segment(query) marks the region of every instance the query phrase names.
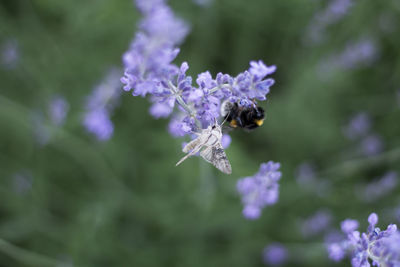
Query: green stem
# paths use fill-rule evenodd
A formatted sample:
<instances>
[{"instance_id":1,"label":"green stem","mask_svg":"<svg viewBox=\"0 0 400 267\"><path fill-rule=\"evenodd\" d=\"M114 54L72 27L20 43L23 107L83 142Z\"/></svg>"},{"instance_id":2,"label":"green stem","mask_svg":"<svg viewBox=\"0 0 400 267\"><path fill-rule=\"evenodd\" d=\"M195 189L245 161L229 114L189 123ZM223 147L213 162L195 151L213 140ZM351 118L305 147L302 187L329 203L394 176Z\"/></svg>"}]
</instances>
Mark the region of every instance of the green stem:
<instances>
[{"instance_id":1,"label":"green stem","mask_svg":"<svg viewBox=\"0 0 400 267\"><path fill-rule=\"evenodd\" d=\"M58 266L62 264L62 263L56 260L43 255L20 248L0 238L0 251L5 254L9 256L19 262L21 262L27 265L34 266Z\"/></svg>"},{"instance_id":2,"label":"green stem","mask_svg":"<svg viewBox=\"0 0 400 267\"><path fill-rule=\"evenodd\" d=\"M196 117L196 112L188 105L185 102L179 93L177 88L173 85L171 81L169 81L168 84L169 88L171 92L175 97L178 104L188 112L190 116L191 117L195 119L196 126L200 129L202 129L201 124L201 123Z\"/></svg>"},{"instance_id":3,"label":"green stem","mask_svg":"<svg viewBox=\"0 0 400 267\"><path fill-rule=\"evenodd\" d=\"M102 181L108 186L112 185L122 190L131 198L133 197L127 189L123 182L119 180L102 155L102 154L84 140L62 128L56 128L55 139L51 140L49 144L63 153L70 155L77 162L82 165L87 174L96 181ZM28 120L27 122L29 110L20 104L13 101L4 96L0 95L0 110L7 107L13 109L13 112L2 114L11 114L16 120L27 128L28 131L31 126Z\"/></svg>"},{"instance_id":4,"label":"green stem","mask_svg":"<svg viewBox=\"0 0 400 267\"><path fill-rule=\"evenodd\" d=\"M223 88L225 88L231 90L233 89L231 88L230 84L223 84L221 85L217 85L219 86L213 87L213 88L209 90L209 94L212 94L217 91Z\"/></svg>"},{"instance_id":5,"label":"green stem","mask_svg":"<svg viewBox=\"0 0 400 267\"><path fill-rule=\"evenodd\" d=\"M171 83L173 82L169 81L168 84L169 87L171 92L175 97L177 101L190 115L190 116L194 117L195 116L195 112L188 106L180 95L179 96L178 89Z\"/></svg>"},{"instance_id":6,"label":"green stem","mask_svg":"<svg viewBox=\"0 0 400 267\"><path fill-rule=\"evenodd\" d=\"M334 180L339 180L345 175L350 176L359 171L368 168L374 167L384 163L392 163L400 160L400 147L398 147L393 149L371 157L366 157L342 162L334 166L320 172L316 175L327 176L335 174Z\"/></svg>"}]
</instances>

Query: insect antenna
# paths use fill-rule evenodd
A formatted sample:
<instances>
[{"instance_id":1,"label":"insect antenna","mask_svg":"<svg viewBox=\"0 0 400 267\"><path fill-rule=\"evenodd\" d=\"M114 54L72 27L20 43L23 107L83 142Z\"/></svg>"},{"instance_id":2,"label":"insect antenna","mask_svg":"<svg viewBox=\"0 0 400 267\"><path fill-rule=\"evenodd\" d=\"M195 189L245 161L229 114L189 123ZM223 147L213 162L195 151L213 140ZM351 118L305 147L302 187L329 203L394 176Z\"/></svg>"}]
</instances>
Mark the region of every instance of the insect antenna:
<instances>
[{"instance_id":1,"label":"insect antenna","mask_svg":"<svg viewBox=\"0 0 400 267\"><path fill-rule=\"evenodd\" d=\"M230 109L227 115L226 115L224 120L222 121L221 126L226 122L230 114L231 110Z\"/></svg>"}]
</instances>

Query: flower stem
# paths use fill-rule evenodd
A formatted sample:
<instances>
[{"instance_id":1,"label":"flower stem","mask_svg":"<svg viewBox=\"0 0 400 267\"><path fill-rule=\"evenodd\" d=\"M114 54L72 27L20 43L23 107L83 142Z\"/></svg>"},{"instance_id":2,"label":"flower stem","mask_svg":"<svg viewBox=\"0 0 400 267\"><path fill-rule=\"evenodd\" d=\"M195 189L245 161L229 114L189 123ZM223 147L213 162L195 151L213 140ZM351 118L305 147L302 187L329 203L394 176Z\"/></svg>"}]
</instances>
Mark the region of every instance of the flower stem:
<instances>
[{"instance_id":1,"label":"flower stem","mask_svg":"<svg viewBox=\"0 0 400 267\"><path fill-rule=\"evenodd\" d=\"M40 254L23 249L12 244L3 239L0 238L0 251L21 263L32 266L58 266L62 264L62 263L54 259L41 255Z\"/></svg>"},{"instance_id":2,"label":"flower stem","mask_svg":"<svg viewBox=\"0 0 400 267\"><path fill-rule=\"evenodd\" d=\"M209 92L209 94L212 94L221 89L224 88L228 89L232 91L232 89L230 85L231 84L221 84L223 85L219 85L210 89Z\"/></svg>"},{"instance_id":3,"label":"flower stem","mask_svg":"<svg viewBox=\"0 0 400 267\"><path fill-rule=\"evenodd\" d=\"M171 81L168 81L168 85L171 92L172 92L176 99L179 105L183 108L188 112L190 116L195 117L195 112L188 106L180 95L179 96L178 90L172 83Z\"/></svg>"},{"instance_id":4,"label":"flower stem","mask_svg":"<svg viewBox=\"0 0 400 267\"><path fill-rule=\"evenodd\" d=\"M168 85L171 92L175 97L177 102L185 111L189 113L190 117L194 118L195 120L196 126L200 129L202 128L201 125L200 121L196 118L196 112L188 105L185 102L181 96L178 91L179 91L173 84L171 81L168 81Z\"/></svg>"}]
</instances>

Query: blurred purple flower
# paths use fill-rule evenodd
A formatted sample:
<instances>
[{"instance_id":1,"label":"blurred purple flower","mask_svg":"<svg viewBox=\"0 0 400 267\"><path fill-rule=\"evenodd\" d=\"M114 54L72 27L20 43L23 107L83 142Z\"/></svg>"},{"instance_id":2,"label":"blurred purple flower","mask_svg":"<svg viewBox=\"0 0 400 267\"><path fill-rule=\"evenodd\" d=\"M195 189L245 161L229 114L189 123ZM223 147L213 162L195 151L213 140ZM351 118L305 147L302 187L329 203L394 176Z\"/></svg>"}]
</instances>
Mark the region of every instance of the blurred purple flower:
<instances>
[{"instance_id":1,"label":"blurred purple flower","mask_svg":"<svg viewBox=\"0 0 400 267\"><path fill-rule=\"evenodd\" d=\"M231 139L230 135L226 134L223 134L222 136L221 143L223 148L226 149L230 146L232 140Z\"/></svg>"},{"instance_id":2,"label":"blurred purple flower","mask_svg":"<svg viewBox=\"0 0 400 267\"><path fill-rule=\"evenodd\" d=\"M295 173L295 178L298 185L304 190L313 192L319 196L323 198L327 196L330 192L331 187L331 183L329 180L317 178L316 173L317 175L314 165L308 162L303 162L296 168Z\"/></svg>"},{"instance_id":3,"label":"blurred purple flower","mask_svg":"<svg viewBox=\"0 0 400 267\"><path fill-rule=\"evenodd\" d=\"M237 181L237 189L240 194L242 198L242 202L244 206L243 213L244 217L251 220L259 218L261 214L261 210L266 206L273 205L278 201L279 193L279 185L278 183L281 177L281 173L279 170L281 164L270 161L267 163L262 163L260 166L259 172L253 176L242 178Z\"/></svg>"},{"instance_id":4,"label":"blurred purple flower","mask_svg":"<svg viewBox=\"0 0 400 267\"><path fill-rule=\"evenodd\" d=\"M373 202L388 194L395 189L398 184L398 176L395 171L388 172L382 177L373 181L365 186L358 186L357 188L356 195L362 200L366 202Z\"/></svg>"},{"instance_id":5,"label":"blurred purple flower","mask_svg":"<svg viewBox=\"0 0 400 267\"><path fill-rule=\"evenodd\" d=\"M369 131L371 127L371 120L369 114L366 112L359 112L351 118L348 124L343 130L345 136L350 139L353 140L360 137L365 136Z\"/></svg>"},{"instance_id":6,"label":"blurred purple flower","mask_svg":"<svg viewBox=\"0 0 400 267\"><path fill-rule=\"evenodd\" d=\"M341 229L343 233L348 234L349 234L359 228L359 224L357 220L349 219L345 219L347 220L342 221L341 225Z\"/></svg>"},{"instance_id":7,"label":"blurred purple flower","mask_svg":"<svg viewBox=\"0 0 400 267\"><path fill-rule=\"evenodd\" d=\"M362 153L366 156L373 156L378 154L382 152L383 148L383 142L380 136L376 134L370 134L370 135L364 138L361 142L361 149Z\"/></svg>"},{"instance_id":8,"label":"blurred purple flower","mask_svg":"<svg viewBox=\"0 0 400 267\"><path fill-rule=\"evenodd\" d=\"M315 171L315 166L310 163L306 162L305 162L303 163L302 163L296 168L295 173L295 178L298 184L302 186L307 187L316 180Z\"/></svg>"},{"instance_id":9,"label":"blurred purple flower","mask_svg":"<svg viewBox=\"0 0 400 267\"><path fill-rule=\"evenodd\" d=\"M372 39L368 38L364 38L364 39L354 42L348 44L343 52L340 54L338 63L341 68L346 69L353 69L362 66L369 65L374 62L377 58L378 54L378 49L376 43Z\"/></svg>"},{"instance_id":10,"label":"blurred purple flower","mask_svg":"<svg viewBox=\"0 0 400 267\"><path fill-rule=\"evenodd\" d=\"M279 243L271 243L271 244L264 248L262 256L263 256L263 262L268 265L271 265L276 266L284 264L288 259L289 255L288 251L285 246Z\"/></svg>"},{"instance_id":11,"label":"blurred purple flower","mask_svg":"<svg viewBox=\"0 0 400 267\"><path fill-rule=\"evenodd\" d=\"M316 213L302 221L301 225L301 229L302 235L306 238L316 235L326 230L330 226L332 219L332 215L330 211L326 210L320 210L316 212Z\"/></svg>"},{"instance_id":12,"label":"blurred purple flower","mask_svg":"<svg viewBox=\"0 0 400 267\"><path fill-rule=\"evenodd\" d=\"M3 67L7 69L11 69L15 68L18 62L20 55L17 41L14 39L7 39L1 46L1 50L0 63Z\"/></svg>"},{"instance_id":13,"label":"blurred purple flower","mask_svg":"<svg viewBox=\"0 0 400 267\"><path fill-rule=\"evenodd\" d=\"M363 267L370 266L370 262L372 262L373 266L400 266L400 234L395 224L390 224L385 231L375 226L378 222L378 216L373 212L368 218L369 225L366 232L361 234L356 229L358 225L353 220L342 223L342 227L347 235L347 238L341 241L326 244L329 256L332 260L337 261L343 259L345 255L349 253L351 256L351 263L353 267ZM343 225L348 225L344 227Z\"/></svg>"},{"instance_id":14,"label":"blurred purple flower","mask_svg":"<svg viewBox=\"0 0 400 267\"><path fill-rule=\"evenodd\" d=\"M25 170L14 174L13 176L12 183L12 187L14 192L18 194L23 195L27 193L31 190L33 183L33 177L31 173L31 172Z\"/></svg>"},{"instance_id":15,"label":"blurred purple flower","mask_svg":"<svg viewBox=\"0 0 400 267\"><path fill-rule=\"evenodd\" d=\"M86 113L84 118L83 123L87 131L94 134L99 141L105 141L111 138L114 128L112 121L110 120L110 116L107 110L106 109L98 108L100 109L96 109L90 110Z\"/></svg>"},{"instance_id":16,"label":"blurred purple flower","mask_svg":"<svg viewBox=\"0 0 400 267\"><path fill-rule=\"evenodd\" d=\"M50 120L57 126L61 126L64 122L66 117L69 110L69 104L64 97L60 96L54 96L51 101L49 107L49 112Z\"/></svg>"},{"instance_id":17,"label":"blurred purple flower","mask_svg":"<svg viewBox=\"0 0 400 267\"><path fill-rule=\"evenodd\" d=\"M379 54L379 49L375 41L371 38L367 37L364 37L358 40L349 42L344 49L340 52L334 53L324 58L317 66L319 75L323 78L329 77L334 73L339 70L345 71L348 70L371 66L378 58Z\"/></svg>"},{"instance_id":18,"label":"blurred purple flower","mask_svg":"<svg viewBox=\"0 0 400 267\"><path fill-rule=\"evenodd\" d=\"M319 44L325 40L326 29L331 25L336 23L342 19L349 11L353 4L353 0L330 0L326 8L317 12L312 19L307 29L306 34L308 41L314 44Z\"/></svg>"},{"instance_id":19,"label":"blurred purple flower","mask_svg":"<svg viewBox=\"0 0 400 267\"><path fill-rule=\"evenodd\" d=\"M33 136L35 140L40 146L44 146L48 144L50 140L51 136L51 132L50 127L46 122L46 120L42 112L34 111L31 115L31 121L33 129Z\"/></svg>"},{"instance_id":20,"label":"blurred purple flower","mask_svg":"<svg viewBox=\"0 0 400 267\"><path fill-rule=\"evenodd\" d=\"M204 6L205 7L211 5L211 3L214 1L212 0L193 0L193 2L200 6Z\"/></svg>"},{"instance_id":21,"label":"blurred purple flower","mask_svg":"<svg viewBox=\"0 0 400 267\"><path fill-rule=\"evenodd\" d=\"M65 120L69 109L69 103L65 99L65 98L59 95L57 95L52 97L47 107L47 112L37 110L32 112L30 117L33 129L33 135L36 141L40 146L44 146L48 144L52 136L54 131L56 127L61 127Z\"/></svg>"},{"instance_id":22,"label":"blurred purple flower","mask_svg":"<svg viewBox=\"0 0 400 267\"><path fill-rule=\"evenodd\" d=\"M327 245L327 249L329 258L337 262L343 259L346 255L346 249L348 248L343 245L345 244L337 243L332 243Z\"/></svg>"},{"instance_id":23,"label":"blurred purple flower","mask_svg":"<svg viewBox=\"0 0 400 267\"><path fill-rule=\"evenodd\" d=\"M334 243L342 241L345 237L345 235L340 231L331 228L324 236L324 240L326 244ZM345 228L347 229L351 228L346 225Z\"/></svg>"},{"instance_id":24,"label":"blurred purple flower","mask_svg":"<svg viewBox=\"0 0 400 267\"><path fill-rule=\"evenodd\" d=\"M87 98L85 107L86 111L84 115L82 123L88 132L94 134L99 141L105 141L111 138L114 130L113 124L110 118L111 114L119 100L120 94L119 71L113 68L109 72L104 81L97 86Z\"/></svg>"},{"instance_id":25,"label":"blurred purple flower","mask_svg":"<svg viewBox=\"0 0 400 267\"><path fill-rule=\"evenodd\" d=\"M168 128L169 133L174 137L181 137L191 132L191 128L193 128L185 122L181 120L174 118L173 117L170 121Z\"/></svg>"}]
</instances>

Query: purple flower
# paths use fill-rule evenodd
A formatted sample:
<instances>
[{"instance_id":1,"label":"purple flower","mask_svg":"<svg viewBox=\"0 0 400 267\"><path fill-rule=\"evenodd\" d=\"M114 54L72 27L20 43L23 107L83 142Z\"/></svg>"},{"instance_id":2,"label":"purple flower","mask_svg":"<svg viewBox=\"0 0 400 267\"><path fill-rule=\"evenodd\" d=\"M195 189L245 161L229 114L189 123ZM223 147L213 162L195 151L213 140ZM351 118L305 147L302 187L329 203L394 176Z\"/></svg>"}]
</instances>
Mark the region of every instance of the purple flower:
<instances>
[{"instance_id":1,"label":"purple flower","mask_svg":"<svg viewBox=\"0 0 400 267\"><path fill-rule=\"evenodd\" d=\"M13 39L9 39L4 42L1 46L0 63L4 68L11 69L15 68L18 62L20 56L19 54L19 50L17 41Z\"/></svg>"},{"instance_id":2,"label":"purple flower","mask_svg":"<svg viewBox=\"0 0 400 267\"><path fill-rule=\"evenodd\" d=\"M31 190L33 183L33 177L30 171L23 170L13 175L12 185L14 192L16 192L18 194L23 195L27 193Z\"/></svg>"},{"instance_id":3,"label":"purple flower","mask_svg":"<svg viewBox=\"0 0 400 267\"><path fill-rule=\"evenodd\" d=\"M131 44L130 48L123 56L125 71L121 81L124 85L124 90L131 91L134 96L144 96L151 95L150 99L152 103L150 114L156 118L166 118L170 116L172 121L169 125L169 132L176 137L206 128L220 118L220 109L221 101L228 99L243 106L255 105L255 100L265 100L270 88L274 84L274 80L266 77L276 71L275 65L269 67L261 61L251 61L249 70L239 73L235 78L227 74L218 73L214 79L209 70L199 74L194 85L192 77L186 75L189 66L185 61L179 67L172 62L180 51L177 47L183 40L188 32L189 26L174 14L164 1L154 0L147 2L143 0L136 0L137 5L144 17L139 24L139 30Z\"/></svg>"},{"instance_id":4,"label":"purple flower","mask_svg":"<svg viewBox=\"0 0 400 267\"><path fill-rule=\"evenodd\" d=\"M261 214L261 210L266 206L273 205L278 201L279 193L279 186L278 182L281 177L281 172L277 170L279 170L281 164L270 161L267 163L262 163L260 166L259 172L252 176L239 179L237 183L237 189L240 194L242 198L242 202L244 206L243 213L244 217L248 219L257 219Z\"/></svg>"},{"instance_id":5,"label":"purple flower","mask_svg":"<svg viewBox=\"0 0 400 267\"><path fill-rule=\"evenodd\" d=\"M164 3L166 1L154 0L146 1L140 0L136 0L137 6L144 16L139 25L139 31L132 42L129 50L124 54L123 59L125 67L125 75L121 80L125 85L124 90L129 90L134 89L133 94L145 96L148 93L152 93L158 89L158 93L171 94L170 88L166 82L171 80L178 74L179 68L175 65L171 63L180 51L175 46L183 41L188 32L189 27L184 21L174 15L171 9Z\"/></svg>"},{"instance_id":6,"label":"purple flower","mask_svg":"<svg viewBox=\"0 0 400 267\"><path fill-rule=\"evenodd\" d=\"M263 79L264 77L273 73L276 71L276 66L272 65L273 66L267 67L260 59L258 62L254 61L251 61L250 64L249 72L253 75L253 79L259 81Z\"/></svg>"},{"instance_id":7,"label":"purple flower","mask_svg":"<svg viewBox=\"0 0 400 267\"><path fill-rule=\"evenodd\" d=\"M171 98L167 99L163 100L165 101L159 102L155 102L150 108L150 114L155 118L163 118L167 117L171 114L175 103L175 99Z\"/></svg>"},{"instance_id":8,"label":"purple flower","mask_svg":"<svg viewBox=\"0 0 400 267\"><path fill-rule=\"evenodd\" d=\"M52 122L57 126L61 126L64 122L66 117L69 110L69 105L65 98L61 96L54 96L51 101L49 107L49 115Z\"/></svg>"},{"instance_id":9,"label":"purple flower","mask_svg":"<svg viewBox=\"0 0 400 267\"><path fill-rule=\"evenodd\" d=\"M338 64L344 69L353 69L358 67L368 65L377 59L378 53L378 49L376 44L373 40L368 38L364 38L356 42L349 43L343 52L341 53Z\"/></svg>"},{"instance_id":10,"label":"purple flower","mask_svg":"<svg viewBox=\"0 0 400 267\"><path fill-rule=\"evenodd\" d=\"M321 197L326 197L330 192L331 186L331 182L325 179L319 179L316 175L315 167L312 163L304 162L297 167L295 171L295 178L298 185L304 190L310 191L316 194Z\"/></svg>"},{"instance_id":11,"label":"purple flower","mask_svg":"<svg viewBox=\"0 0 400 267\"><path fill-rule=\"evenodd\" d=\"M86 105L86 111L82 122L87 131L95 135L99 141L105 141L111 138L114 130L113 124L110 118L110 115L118 102L120 94L119 83L119 71L116 69L111 69L104 81L99 84L87 98Z\"/></svg>"},{"instance_id":12,"label":"purple flower","mask_svg":"<svg viewBox=\"0 0 400 267\"><path fill-rule=\"evenodd\" d=\"M346 255L346 251L340 243L332 243L327 245L327 249L329 257L329 258L336 262L342 260Z\"/></svg>"},{"instance_id":13,"label":"purple flower","mask_svg":"<svg viewBox=\"0 0 400 267\"><path fill-rule=\"evenodd\" d=\"M324 210L319 210L314 214L310 217L304 220L303 221L301 225L301 231L304 237L308 237L319 234L320 233L327 229L330 225L332 220L332 215L330 211Z\"/></svg>"},{"instance_id":14,"label":"purple flower","mask_svg":"<svg viewBox=\"0 0 400 267\"><path fill-rule=\"evenodd\" d=\"M231 142L232 141L230 136L227 134L223 134L222 136L221 143L223 148L226 149L228 148Z\"/></svg>"},{"instance_id":15,"label":"purple flower","mask_svg":"<svg viewBox=\"0 0 400 267\"><path fill-rule=\"evenodd\" d=\"M185 118L182 120L180 120L176 118L172 118L168 126L168 130L171 135L175 137L181 137L187 134L191 133L191 129L193 128L190 118Z\"/></svg>"},{"instance_id":16,"label":"purple flower","mask_svg":"<svg viewBox=\"0 0 400 267\"><path fill-rule=\"evenodd\" d=\"M311 42L315 44L321 43L325 40L325 36L326 30L329 26L336 23L342 19L349 11L352 5L352 0L330 0L326 8L316 13L310 23L307 29L307 33L306 35Z\"/></svg>"},{"instance_id":17,"label":"purple flower","mask_svg":"<svg viewBox=\"0 0 400 267\"><path fill-rule=\"evenodd\" d=\"M395 189L398 184L398 176L396 172L392 171L391 171L389 172L388 172L382 177L373 181L365 186L360 186L358 187L357 196L362 200L366 202L373 202L388 194Z\"/></svg>"},{"instance_id":18,"label":"purple flower","mask_svg":"<svg viewBox=\"0 0 400 267\"><path fill-rule=\"evenodd\" d=\"M345 219L347 220L342 221L341 225L341 229L344 233L348 234L356 230L359 226L359 224L357 220L349 219Z\"/></svg>"},{"instance_id":19,"label":"purple flower","mask_svg":"<svg viewBox=\"0 0 400 267\"><path fill-rule=\"evenodd\" d=\"M363 39L353 41L348 43L344 49L340 52L335 53L325 58L318 67L321 75L326 76L338 70L348 70L355 69L372 65L373 62L375 62L379 54L379 50L377 45L375 41L368 37L361 38Z\"/></svg>"},{"instance_id":20,"label":"purple flower","mask_svg":"<svg viewBox=\"0 0 400 267\"><path fill-rule=\"evenodd\" d=\"M359 113L353 116L344 130L343 130L346 137L352 140L366 135L369 131L371 127L371 120L369 114L365 112L359 112Z\"/></svg>"},{"instance_id":21,"label":"purple flower","mask_svg":"<svg viewBox=\"0 0 400 267\"><path fill-rule=\"evenodd\" d=\"M288 259L289 254L287 249L286 248L286 247L279 243L272 243L263 249L263 260L265 264L270 265L276 266L284 264Z\"/></svg>"},{"instance_id":22,"label":"purple flower","mask_svg":"<svg viewBox=\"0 0 400 267\"><path fill-rule=\"evenodd\" d=\"M87 130L89 132L95 135L99 141L105 141L111 138L114 128L112 121L110 119L109 114L106 109L95 109L88 111L85 115L83 122L83 124Z\"/></svg>"},{"instance_id":23,"label":"purple flower","mask_svg":"<svg viewBox=\"0 0 400 267\"><path fill-rule=\"evenodd\" d=\"M302 186L307 187L316 180L315 171L315 167L311 164L307 162L304 162L297 167L295 171L295 178L298 184Z\"/></svg>"},{"instance_id":24,"label":"purple flower","mask_svg":"<svg viewBox=\"0 0 400 267\"><path fill-rule=\"evenodd\" d=\"M361 141L361 150L364 155L369 156L373 156L378 154L382 152L383 148L383 144L382 140L380 136L376 134L371 134L365 138Z\"/></svg>"},{"instance_id":25,"label":"purple flower","mask_svg":"<svg viewBox=\"0 0 400 267\"><path fill-rule=\"evenodd\" d=\"M50 127L46 121L45 117L42 112L40 112L34 111L31 115L31 120L33 128L33 135L35 140L40 146L44 146L48 144L50 140L51 136L51 132Z\"/></svg>"},{"instance_id":26,"label":"purple flower","mask_svg":"<svg viewBox=\"0 0 400 267\"><path fill-rule=\"evenodd\" d=\"M400 266L400 234L395 224L389 225L386 230L382 230L376 226L378 222L378 218L377 214L373 213L368 216L369 225L366 232L361 234L355 230L359 224L352 220L347 220L342 223L342 230L347 234L347 238L341 241L326 244L329 256L332 260L339 261L347 254L351 254L351 262L353 267L359 267L370 266L369 261L375 266Z\"/></svg>"}]
</instances>

